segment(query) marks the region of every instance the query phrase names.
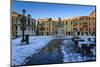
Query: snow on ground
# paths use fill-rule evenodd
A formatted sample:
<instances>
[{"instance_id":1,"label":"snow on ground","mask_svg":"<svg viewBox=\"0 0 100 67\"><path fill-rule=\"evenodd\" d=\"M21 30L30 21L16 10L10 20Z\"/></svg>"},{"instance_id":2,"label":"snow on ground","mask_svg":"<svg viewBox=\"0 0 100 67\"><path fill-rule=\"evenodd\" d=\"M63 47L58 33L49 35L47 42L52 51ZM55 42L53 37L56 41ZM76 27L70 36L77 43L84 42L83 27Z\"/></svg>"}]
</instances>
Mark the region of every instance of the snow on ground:
<instances>
[{"instance_id":1,"label":"snow on ground","mask_svg":"<svg viewBox=\"0 0 100 67\"><path fill-rule=\"evenodd\" d=\"M24 62L26 58L37 52L39 52L39 50L43 47L49 42L54 39L53 38L52 36L34 36L29 38L30 40L29 39L30 44L25 45L21 45L21 38L13 39L12 42L12 65L21 65L25 63L26 62Z\"/></svg>"},{"instance_id":2,"label":"snow on ground","mask_svg":"<svg viewBox=\"0 0 100 67\"><path fill-rule=\"evenodd\" d=\"M96 36L80 36L78 37L85 38L96 38Z\"/></svg>"},{"instance_id":3,"label":"snow on ground","mask_svg":"<svg viewBox=\"0 0 100 67\"><path fill-rule=\"evenodd\" d=\"M67 40L69 39L63 41L63 45L61 47L63 55L64 53L63 60L65 62L74 62L83 61L83 59L79 53L76 53L72 51L72 45L71 47L72 43L72 40L71 39ZM66 46L67 46L67 47L66 48Z\"/></svg>"},{"instance_id":4,"label":"snow on ground","mask_svg":"<svg viewBox=\"0 0 100 67\"><path fill-rule=\"evenodd\" d=\"M66 48L62 46L62 53L64 54L63 61L66 62L74 62L83 61L83 59L80 54L71 52L69 53L70 52L66 53L68 52L64 50ZM70 50L70 48L66 49L69 50Z\"/></svg>"},{"instance_id":5,"label":"snow on ground","mask_svg":"<svg viewBox=\"0 0 100 67\"><path fill-rule=\"evenodd\" d=\"M91 50L94 56L95 54L96 56L96 47L95 47L92 49Z\"/></svg>"},{"instance_id":6,"label":"snow on ground","mask_svg":"<svg viewBox=\"0 0 100 67\"><path fill-rule=\"evenodd\" d=\"M71 45L72 44L71 41L67 40L69 41L65 40L62 42L64 43L61 47L63 55L64 53L63 60L65 62L74 62L83 61L83 59L79 53L76 53L71 51L72 49L72 47L68 45ZM70 47L65 47L68 46ZM64 46L64 44L65 44L65 45Z\"/></svg>"},{"instance_id":7,"label":"snow on ground","mask_svg":"<svg viewBox=\"0 0 100 67\"><path fill-rule=\"evenodd\" d=\"M89 57L83 56L79 53L73 52L71 52L72 47L69 45L72 45L71 42L72 44L72 40L70 39L71 38L67 39L63 41L63 45L61 46L61 50L64 55L63 57L63 61L66 62L77 62L89 60L95 60L97 58L95 57L91 57L93 58ZM95 47L92 49L91 50L93 53L93 55L96 55L96 48ZM92 38L96 38L93 36L90 37L90 36L87 37L81 37L82 39L85 38L83 39ZM66 48L66 46L67 46L67 47ZM68 47L69 46L71 47Z\"/></svg>"},{"instance_id":8,"label":"snow on ground","mask_svg":"<svg viewBox=\"0 0 100 67\"><path fill-rule=\"evenodd\" d=\"M59 38L60 37L54 36L34 36L29 38L30 40L29 39L30 43L30 44L25 45L21 45L21 38L13 39L12 40L12 65L21 65L25 63L25 59L35 53L39 52L40 49L46 45L47 45L47 43L54 39ZM60 47L62 48L62 53L63 51L64 56L64 60L63 58L64 62L68 62L71 61L69 62L74 61L74 62L77 61L82 61L83 58L79 55L81 54L76 53L78 54L74 53L67 53L65 52L67 51L63 50L64 49L66 48L64 46ZM73 37L69 36L66 36L63 38L69 38L69 39ZM63 42L66 43L71 42L71 40L67 41L69 40ZM83 38L87 38L87 36L86 37L80 37ZM91 37L94 38L95 36ZM90 37L92 36L88 36L89 37Z\"/></svg>"}]
</instances>

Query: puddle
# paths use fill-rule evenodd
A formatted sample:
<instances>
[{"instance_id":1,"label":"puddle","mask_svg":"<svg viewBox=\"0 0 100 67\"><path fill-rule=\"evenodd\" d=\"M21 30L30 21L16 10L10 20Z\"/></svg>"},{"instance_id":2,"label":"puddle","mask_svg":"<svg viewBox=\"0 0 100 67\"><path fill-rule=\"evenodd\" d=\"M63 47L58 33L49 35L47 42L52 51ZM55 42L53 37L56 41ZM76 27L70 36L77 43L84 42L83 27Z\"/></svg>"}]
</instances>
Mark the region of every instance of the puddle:
<instances>
[{"instance_id":1,"label":"puddle","mask_svg":"<svg viewBox=\"0 0 100 67\"><path fill-rule=\"evenodd\" d=\"M69 63L74 62L81 62L88 61L92 61L96 60L96 57L89 57L81 55L81 54L74 51L73 48L71 41L65 41L68 39L55 39L50 42L37 53L32 55L32 59L31 57L30 60L28 62L27 61L25 65L36 65L40 64L38 65L43 64L53 64L62 63L71 62Z\"/></svg>"},{"instance_id":2,"label":"puddle","mask_svg":"<svg viewBox=\"0 0 100 67\"><path fill-rule=\"evenodd\" d=\"M25 64L28 65L32 65L35 64L33 65L38 64L50 64L59 63L63 63L63 53L61 51L61 47L60 46L62 43L63 39L56 39L52 40L49 44L48 42L48 45L41 49L42 50L38 53L33 55L31 59Z\"/></svg>"}]
</instances>

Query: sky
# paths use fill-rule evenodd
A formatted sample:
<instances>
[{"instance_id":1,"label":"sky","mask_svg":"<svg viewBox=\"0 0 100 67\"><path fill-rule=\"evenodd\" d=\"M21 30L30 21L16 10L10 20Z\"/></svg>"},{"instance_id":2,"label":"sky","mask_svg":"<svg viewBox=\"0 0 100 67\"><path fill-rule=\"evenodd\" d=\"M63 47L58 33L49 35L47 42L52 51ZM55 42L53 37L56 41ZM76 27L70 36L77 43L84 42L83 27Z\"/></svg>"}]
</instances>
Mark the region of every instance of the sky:
<instances>
[{"instance_id":1,"label":"sky","mask_svg":"<svg viewBox=\"0 0 100 67\"><path fill-rule=\"evenodd\" d=\"M26 11L26 15L30 14L32 18L38 19L39 18L59 18L59 17L63 18L67 18L79 16L87 16L92 12L95 10L95 6L85 5L86 6L81 5L77 5L67 4L61 4L49 3L33 2L19 1L15 1L13 2L11 8L12 6L12 11L14 11L18 13L22 14L22 10L25 9Z\"/></svg>"}]
</instances>

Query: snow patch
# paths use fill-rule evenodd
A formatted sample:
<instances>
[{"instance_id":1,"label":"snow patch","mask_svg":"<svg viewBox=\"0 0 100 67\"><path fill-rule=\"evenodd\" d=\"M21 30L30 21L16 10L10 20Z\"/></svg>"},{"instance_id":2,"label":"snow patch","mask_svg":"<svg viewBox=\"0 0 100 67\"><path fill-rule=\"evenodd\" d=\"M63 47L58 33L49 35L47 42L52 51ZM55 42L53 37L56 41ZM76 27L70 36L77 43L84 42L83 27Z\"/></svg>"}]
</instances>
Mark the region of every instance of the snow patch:
<instances>
[{"instance_id":1,"label":"snow patch","mask_svg":"<svg viewBox=\"0 0 100 67\"><path fill-rule=\"evenodd\" d=\"M25 63L25 61L24 63L25 59L35 53L39 52L40 49L46 45L47 45L47 43L51 41L52 39L53 41L53 37L51 36L34 36L29 38L30 40L29 39L30 43L31 44L21 45L21 38L13 39L12 42L12 65L21 65Z\"/></svg>"},{"instance_id":2,"label":"snow patch","mask_svg":"<svg viewBox=\"0 0 100 67\"><path fill-rule=\"evenodd\" d=\"M62 52L64 54L63 61L66 62L74 62L83 61L84 57L83 59L80 54L71 52L69 54L70 48L66 48L64 46L61 46ZM65 49L66 49L68 50L66 51Z\"/></svg>"}]
</instances>

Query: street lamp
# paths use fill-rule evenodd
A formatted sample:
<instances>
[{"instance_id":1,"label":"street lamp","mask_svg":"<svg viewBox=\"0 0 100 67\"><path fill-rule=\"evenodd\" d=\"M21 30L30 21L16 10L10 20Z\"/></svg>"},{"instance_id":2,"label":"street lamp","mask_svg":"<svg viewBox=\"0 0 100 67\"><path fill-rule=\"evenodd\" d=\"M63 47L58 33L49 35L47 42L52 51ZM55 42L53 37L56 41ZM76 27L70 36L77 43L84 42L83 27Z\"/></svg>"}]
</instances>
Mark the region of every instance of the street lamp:
<instances>
[{"instance_id":1,"label":"street lamp","mask_svg":"<svg viewBox=\"0 0 100 67\"><path fill-rule=\"evenodd\" d=\"M25 16L26 10L24 9L21 11L23 12L22 23L22 42L24 42L25 41L24 36L24 24L26 21Z\"/></svg>"},{"instance_id":2,"label":"street lamp","mask_svg":"<svg viewBox=\"0 0 100 67\"><path fill-rule=\"evenodd\" d=\"M30 20L31 16L32 15L28 14L28 25L30 25Z\"/></svg>"},{"instance_id":3,"label":"street lamp","mask_svg":"<svg viewBox=\"0 0 100 67\"><path fill-rule=\"evenodd\" d=\"M29 45L29 34L25 35L26 40L25 40L27 45L28 43ZM28 15L28 24L30 27L30 19L31 15L29 13ZM30 29L30 28L29 27L29 29ZM29 32L28 31L28 33L29 33Z\"/></svg>"}]
</instances>

